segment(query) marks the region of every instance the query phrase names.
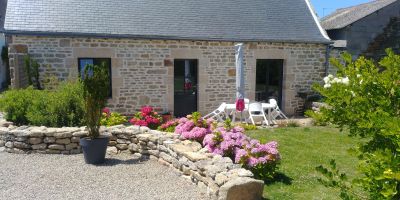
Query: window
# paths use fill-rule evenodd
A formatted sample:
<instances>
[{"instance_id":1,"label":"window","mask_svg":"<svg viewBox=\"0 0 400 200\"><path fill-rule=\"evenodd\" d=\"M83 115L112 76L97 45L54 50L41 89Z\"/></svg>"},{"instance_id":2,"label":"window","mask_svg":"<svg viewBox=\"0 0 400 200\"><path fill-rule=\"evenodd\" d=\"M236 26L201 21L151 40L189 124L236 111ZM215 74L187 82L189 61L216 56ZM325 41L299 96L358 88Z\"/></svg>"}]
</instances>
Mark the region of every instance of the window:
<instances>
[{"instance_id":1,"label":"window","mask_svg":"<svg viewBox=\"0 0 400 200\"><path fill-rule=\"evenodd\" d=\"M268 102L270 98L277 100L280 107L282 102L282 95L283 73L283 60L277 59L257 59L256 64L256 101L263 102Z\"/></svg>"},{"instance_id":2,"label":"window","mask_svg":"<svg viewBox=\"0 0 400 200\"><path fill-rule=\"evenodd\" d=\"M110 85L109 97L111 98L112 96L112 91L111 66L111 59L109 58L79 58L78 61L78 65L79 63L78 70L80 75L80 79L84 77L84 69L86 65L91 64L101 66L104 64L104 65L108 70L108 74Z\"/></svg>"}]
</instances>

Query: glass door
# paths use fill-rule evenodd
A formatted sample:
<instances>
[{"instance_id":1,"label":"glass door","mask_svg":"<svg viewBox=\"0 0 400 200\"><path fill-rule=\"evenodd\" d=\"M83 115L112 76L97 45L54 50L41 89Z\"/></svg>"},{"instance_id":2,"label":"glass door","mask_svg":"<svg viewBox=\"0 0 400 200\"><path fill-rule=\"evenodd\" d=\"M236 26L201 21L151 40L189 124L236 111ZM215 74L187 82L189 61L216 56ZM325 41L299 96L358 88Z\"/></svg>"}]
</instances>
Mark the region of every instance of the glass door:
<instances>
[{"instance_id":1,"label":"glass door","mask_svg":"<svg viewBox=\"0 0 400 200\"><path fill-rule=\"evenodd\" d=\"M268 102L269 99L273 99L277 100L279 106L281 107L282 101L282 95L283 73L283 60L279 59L258 59L256 65L256 101L263 102Z\"/></svg>"},{"instance_id":2,"label":"glass door","mask_svg":"<svg viewBox=\"0 0 400 200\"><path fill-rule=\"evenodd\" d=\"M177 117L182 117L192 113L193 112L197 111L197 88L198 78L197 74L198 70L197 65L197 60L181 59L176 59L174 62L174 115Z\"/></svg>"}]
</instances>

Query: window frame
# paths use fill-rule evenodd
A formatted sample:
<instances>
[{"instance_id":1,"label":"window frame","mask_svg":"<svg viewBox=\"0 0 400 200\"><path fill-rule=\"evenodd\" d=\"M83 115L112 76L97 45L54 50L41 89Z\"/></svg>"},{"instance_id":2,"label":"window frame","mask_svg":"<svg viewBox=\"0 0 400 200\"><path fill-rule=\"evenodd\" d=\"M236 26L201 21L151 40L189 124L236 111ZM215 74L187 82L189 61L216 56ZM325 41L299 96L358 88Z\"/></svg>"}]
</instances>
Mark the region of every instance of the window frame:
<instances>
[{"instance_id":1,"label":"window frame","mask_svg":"<svg viewBox=\"0 0 400 200\"><path fill-rule=\"evenodd\" d=\"M111 64L112 64L111 60L112 60L111 58L103 57L79 57L78 60L78 75L80 79L82 79L81 72L81 68L80 63L81 65L81 60L86 60L90 59L93 60L93 66L94 64L96 59L102 59L107 60L108 63L105 64L108 64L109 78L109 96L110 100L113 96L112 91L112 68Z\"/></svg>"}]
</instances>

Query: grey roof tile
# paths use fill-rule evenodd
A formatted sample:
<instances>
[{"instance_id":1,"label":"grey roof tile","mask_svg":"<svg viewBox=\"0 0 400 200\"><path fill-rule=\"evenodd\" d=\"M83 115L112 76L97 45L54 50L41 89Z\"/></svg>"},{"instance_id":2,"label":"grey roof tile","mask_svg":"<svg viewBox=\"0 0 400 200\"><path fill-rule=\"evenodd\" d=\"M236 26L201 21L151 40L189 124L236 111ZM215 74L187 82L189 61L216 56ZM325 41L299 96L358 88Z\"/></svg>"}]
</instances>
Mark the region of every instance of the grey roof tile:
<instances>
[{"instance_id":1,"label":"grey roof tile","mask_svg":"<svg viewBox=\"0 0 400 200\"><path fill-rule=\"evenodd\" d=\"M321 33L307 5L305 0L118 0L114 1L106 0L8 0L7 12L5 23L6 32L11 33L62 34L98 35L126 37L164 39L190 39L213 40L244 41L295 41L325 43L330 42Z\"/></svg>"},{"instance_id":2,"label":"grey roof tile","mask_svg":"<svg viewBox=\"0 0 400 200\"><path fill-rule=\"evenodd\" d=\"M354 6L340 9L337 10L331 14L321 19L321 23L322 27L326 30L339 29L343 28L369 15L395 2L399 0L376 0L374 1Z\"/></svg>"}]
</instances>

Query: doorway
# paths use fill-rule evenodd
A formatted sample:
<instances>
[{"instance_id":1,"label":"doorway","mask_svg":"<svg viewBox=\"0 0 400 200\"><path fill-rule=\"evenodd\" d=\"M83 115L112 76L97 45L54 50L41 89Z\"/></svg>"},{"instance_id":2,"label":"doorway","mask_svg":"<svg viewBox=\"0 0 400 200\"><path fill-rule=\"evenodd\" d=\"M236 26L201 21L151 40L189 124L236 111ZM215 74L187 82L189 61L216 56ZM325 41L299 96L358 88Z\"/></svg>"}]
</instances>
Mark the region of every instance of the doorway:
<instances>
[{"instance_id":1,"label":"doorway","mask_svg":"<svg viewBox=\"0 0 400 200\"><path fill-rule=\"evenodd\" d=\"M175 117L183 117L194 112L198 110L197 104L198 84L198 61L194 59L175 59L174 62L174 113Z\"/></svg>"},{"instance_id":2,"label":"doorway","mask_svg":"<svg viewBox=\"0 0 400 200\"><path fill-rule=\"evenodd\" d=\"M282 96L283 74L283 59L258 59L256 62L256 92L255 90L256 101L261 102L268 102L270 98L277 100L279 107L282 107Z\"/></svg>"}]
</instances>

